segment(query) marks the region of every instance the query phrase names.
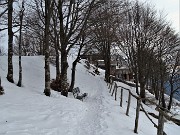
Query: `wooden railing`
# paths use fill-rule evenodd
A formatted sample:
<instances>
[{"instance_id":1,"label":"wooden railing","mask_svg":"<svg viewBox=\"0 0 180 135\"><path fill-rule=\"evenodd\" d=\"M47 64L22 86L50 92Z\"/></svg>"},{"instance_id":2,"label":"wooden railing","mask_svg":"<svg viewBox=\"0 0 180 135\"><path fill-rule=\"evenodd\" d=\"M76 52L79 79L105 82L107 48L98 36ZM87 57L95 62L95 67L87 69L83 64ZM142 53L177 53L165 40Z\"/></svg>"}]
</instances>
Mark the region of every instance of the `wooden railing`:
<instances>
[{"instance_id":1,"label":"wooden railing","mask_svg":"<svg viewBox=\"0 0 180 135\"><path fill-rule=\"evenodd\" d=\"M165 109L163 108L156 103L147 98L142 98L137 95L133 94L130 89L124 88L126 87L118 86L117 84L114 80L113 82L113 77L108 78L110 79L110 83L107 83L109 90L109 94L110 92L112 97L113 95L116 101L117 99L117 92L119 89L117 88L120 88L121 92L120 90L120 107L122 107L123 103L123 96L124 90L128 91L129 95L128 93L128 98L126 111L126 115L129 116L129 112L131 101L131 97L135 98L137 100L136 113L134 129L134 133L139 133L137 132L138 128L140 107L144 113L154 126L155 127L157 128L157 135L165 135L167 134L163 131L164 127L164 117L166 117L167 118L171 116L168 116L163 110ZM149 102L154 105L156 105L157 110L159 111L158 121L158 125L151 119L148 113L144 108L143 105L142 100L145 100ZM169 118L168 120L170 120Z\"/></svg>"}]
</instances>

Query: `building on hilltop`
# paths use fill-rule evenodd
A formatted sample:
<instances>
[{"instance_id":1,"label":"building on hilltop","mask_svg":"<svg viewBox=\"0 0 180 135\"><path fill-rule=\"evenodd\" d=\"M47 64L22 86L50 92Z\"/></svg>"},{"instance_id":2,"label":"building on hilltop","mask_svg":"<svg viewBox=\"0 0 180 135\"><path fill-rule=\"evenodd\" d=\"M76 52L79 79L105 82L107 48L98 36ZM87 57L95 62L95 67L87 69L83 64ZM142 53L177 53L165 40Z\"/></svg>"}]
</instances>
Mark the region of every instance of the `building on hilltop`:
<instances>
[{"instance_id":1,"label":"building on hilltop","mask_svg":"<svg viewBox=\"0 0 180 135\"><path fill-rule=\"evenodd\" d=\"M133 73L130 69L128 65L126 60L120 55L112 55L111 57L110 74L114 76L119 79L127 81L133 81ZM104 63L103 56L98 54L89 54L87 55L81 55L82 60L83 59L86 59L92 64L98 67L98 68L105 69L105 65Z\"/></svg>"}]
</instances>

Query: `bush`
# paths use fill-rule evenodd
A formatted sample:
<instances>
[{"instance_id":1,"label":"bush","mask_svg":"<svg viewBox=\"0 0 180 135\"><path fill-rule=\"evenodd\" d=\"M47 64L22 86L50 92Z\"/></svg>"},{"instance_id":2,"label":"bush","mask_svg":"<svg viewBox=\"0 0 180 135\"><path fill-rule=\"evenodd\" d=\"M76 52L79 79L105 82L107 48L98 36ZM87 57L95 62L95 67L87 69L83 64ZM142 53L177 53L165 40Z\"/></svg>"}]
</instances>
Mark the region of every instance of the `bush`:
<instances>
[{"instance_id":1,"label":"bush","mask_svg":"<svg viewBox=\"0 0 180 135\"><path fill-rule=\"evenodd\" d=\"M50 86L51 88L52 89L56 91L60 92L60 83L59 85L60 81L59 80L53 79L52 78Z\"/></svg>"},{"instance_id":2,"label":"bush","mask_svg":"<svg viewBox=\"0 0 180 135\"><path fill-rule=\"evenodd\" d=\"M63 88L64 89L69 89L69 83L67 83L63 86L60 86L61 80L62 79L52 79L50 85L51 89L52 89L56 91L61 92Z\"/></svg>"}]
</instances>

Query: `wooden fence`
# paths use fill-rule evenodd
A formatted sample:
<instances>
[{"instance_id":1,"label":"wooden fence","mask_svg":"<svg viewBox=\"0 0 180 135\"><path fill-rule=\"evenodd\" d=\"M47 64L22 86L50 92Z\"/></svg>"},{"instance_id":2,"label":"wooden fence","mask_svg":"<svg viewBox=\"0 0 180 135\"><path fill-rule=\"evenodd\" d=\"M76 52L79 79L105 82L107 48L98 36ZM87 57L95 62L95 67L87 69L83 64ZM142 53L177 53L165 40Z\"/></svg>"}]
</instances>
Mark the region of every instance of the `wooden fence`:
<instances>
[{"instance_id":1,"label":"wooden fence","mask_svg":"<svg viewBox=\"0 0 180 135\"><path fill-rule=\"evenodd\" d=\"M138 126L140 108L141 108L141 109L154 126L155 127L157 128L157 135L165 135L167 134L163 131L164 127L164 117L171 117L167 115L162 109L162 107L157 104L149 99L145 98L146 99L143 99L136 95L132 93L130 89L125 88L121 86L118 86L116 82L114 82L112 77L110 77L110 83L107 83L109 90L109 94L110 92L112 97L113 95L116 101L117 99L117 92L119 89L117 88L120 88L120 107L122 107L123 103L123 96L124 90L128 91L129 94L128 97L126 112L126 115L129 116L129 112L131 101L131 97L135 98L137 100L136 113L134 129L134 133L138 133ZM158 121L158 125L151 119L148 113L144 108L142 102L142 100L146 100L151 103L157 106L158 107L156 107L159 112Z\"/></svg>"}]
</instances>

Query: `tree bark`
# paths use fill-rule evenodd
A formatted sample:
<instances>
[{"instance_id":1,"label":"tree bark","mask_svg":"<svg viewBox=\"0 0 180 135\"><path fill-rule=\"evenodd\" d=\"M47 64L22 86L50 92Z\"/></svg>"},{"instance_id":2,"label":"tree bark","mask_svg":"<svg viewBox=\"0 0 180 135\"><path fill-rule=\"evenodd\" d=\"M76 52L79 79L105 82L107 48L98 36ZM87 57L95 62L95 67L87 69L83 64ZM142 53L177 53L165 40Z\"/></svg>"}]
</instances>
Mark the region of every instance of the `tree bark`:
<instances>
[{"instance_id":1,"label":"tree bark","mask_svg":"<svg viewBox=\"0 0 180 135\"><path fill-rule=\"evenodd\" d=\"M164 86L164 77L165 79L164 74L162 71L162 67L160 63L160 67L161 71L160 69L161 75L161 79L160 77L161 81L160 84L161 82L160 87L161 92L160 90L161 95L161 99L162 107L165 108L166 108L166 106L164 94L165 93Z\"/></svg>"},{"instance_id":2,"label":"tree bark","mask_svg":"<svg viewBox=\"0 0 180 135\"><path fill-rule=\"evenodd\" d=\"M164 123L164 117L162 113L160 111L159 113L158 126L157 135L163 135Z\"/></svg>"},{"instance_id":3,"label":"tree bark","mask_svg":"<svg viewBox=\"0 0 180 135\"><path fill-rule=\"evenodd\" d=\"M135 80L136 88L136 92L139 96L139 94L138 81L137 69L136 68L135 75Z\"/></svg>"},{"instance_id":4,"label":"tree bark","mask_svg":"<svg viewBox=\"0 0 180 135\"><path fill-rule=\"evenodd\" d=\"M126 113L127 116L129 116L129 111L131 100L131 94L129 90L128 103Z\"/></svg>"},{"instance_id":5,"label":"tree bark","mask_svg":"<svg viewBox=\"0 0 180 135\"><path fill-rule=\"evenodd\" d=\"M165 91L164 93L164 89L163 87L161 91L161 95L162 107L165 108L166 108L165 97L164 95Z\"/></svg>"},{"instance_id":6,"label":"tree bark","mask_svg":"<svg viewBox=\"0 0 180 135\"><path fill-rule=\"evenodd\" d=\"M72 91L74 87L75 82L75 78L76 66L79 61L78 57L72 64L72 69L71 80L71 84L68 91L71 92L72 92Z\"/></svg>"},{"instance_id":7,"label":"tree bark","mask_svg":"<svg viewBox=\"0 0 180 135\"><path fill-rule=\"evenodd\" d=\"M105 79L108 83L109 79L109 78L111 70L111 68L110 70L111 66L110 68L111 64L110 49L110 43L109 45L108 41L104 41L103 44L103 49L104 57L105 71Z\"/></svg>"},{"instance_id":8,"label":"tree bark","mask_svg":"<svg viewBox=\"0 0 180 135\"><path fill-rule=\"evenodd\" d=\"M12 25L12 21L13 5L13 0L8 0L8 67L7 80L12 83L14 83L13 76L13 65L12 61L13 51L13 36Z\"/></svg>"},{"instance_id":9,"label":"tree bark","mask_svg":"<svg viewBox=\"0 0 180 135\"><path fill-rule=\"evenodd\" d=\"M145 89L145 81L144 81L142 76L139 76L142 78L139 79L140 87L140 97L142 98L142 102L145 103L145 96L146 98Z\"/></svg>"},{"instance_id":10,"label":"tree bark","mask_svg":"<svg viewBox=\"0 0 180 135\"><path fill-rule=\"evenodd\" d=\"M58 49L59 43L59 35L58 37L57 33L55 29L56 34L55 32L56 36L55 34L55 44L56 58L56 80L59 81L60 77L60 72L59 59L60 61L59 57L59 53Z\"/></svg>"},{"instance_id":11,"label":"tree bark","mask_svg":"<svg viewBox=\"0 0 180 135\"><path fill-rule=\"evenodd\" d=\"M139 133L137 131L138 127L139 115L141 102L141 99L137 99L137 103L136 112L135 124L134 133Z\"/></svg>"},{"instance_id":12,"label":"tree bark","mask_svg":"<svg viewBox=\"0 0 180 135\"><path fill-rule=\"evenodd\" d=\"M77 57L72 64L72 69L71 80L71 84L68 91L71 92L72 92L73 88L74 88L75 80L75 75L77 63L80 61L80 55L83 45L83 40L82 43L80 46Z\"/></svg>"},{"instance_id":13,"label":"tree bark","mask_svg":"<svg viewBox=\"0 0 180 135\"><path fill-rule=\"evenodd\" d=\"M56 80L59 80L60 78L60 73L59 60L59 53L60 52L56 51Z\"/></svg>"},{"instance_id":14,"label":"tree bark","mask_svg":"<svg viewBox=\"0 0 180 135\"><path fill-rule=\"evenodd\" d=\"M173 93L171 93L170 96L170 98L168 106L168 110L170 110L172 105Z\"/></svg>"},{"instance_id":15,"label":"tree bark","mask_svg":"<svg viewBox=\"0 0 180 135\"><path fill-rule=\"evenodd\" d=\"M67 70L69 66L67 61L67 57L66 48L62 47L61 50L61 72L60 83L61 95L68 97L68 86L67 79L68 81L67 76Z\"/></svg>"},{"instance_id":16,"label":"tree bark","mask_svg":"<svg viewBox=\"0 0 180 135\"><path fill-rule=\"evenodd\" d=\"M44 92L46 96L50 96L51 95L50 88L50 73L49 58L49 27L50 23L51 9L51 0L45 0L45 87Z\"/></svg>"},{"instance_id":17,"label":"tree bark","mask_svg":"<svg viewBox=\"0 0 180 135\"><path fill-rule=\"evenodd\" d=\"M17 86L21 87L22 85L22 68L21 61L22 49L21 45L22 47L22 25L24 13L24 1L22 1L22 8L20 12L20 26L19 41L19 80Z\"/></svg>"}]
</instances>

